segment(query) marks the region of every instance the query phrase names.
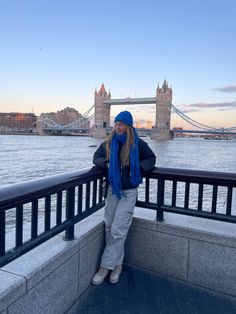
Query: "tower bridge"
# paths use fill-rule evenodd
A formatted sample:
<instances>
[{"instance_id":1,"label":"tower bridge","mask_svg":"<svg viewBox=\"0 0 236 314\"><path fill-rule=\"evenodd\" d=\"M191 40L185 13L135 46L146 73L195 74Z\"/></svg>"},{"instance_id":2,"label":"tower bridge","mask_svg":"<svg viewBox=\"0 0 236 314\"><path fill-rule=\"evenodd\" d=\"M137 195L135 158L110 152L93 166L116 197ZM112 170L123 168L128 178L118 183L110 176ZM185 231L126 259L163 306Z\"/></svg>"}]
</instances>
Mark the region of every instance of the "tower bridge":
<instances>
[{"instance_id":1,"label":"tower bridge","mask_svg":"<svg viewBox=\"0 0 236 314\"><path fill-rule=\"evenodd\" d=\"M110 110L111 106L120 105L128 105L126 106L142 104L144 105L149 104L155 104L156 106L155 123L150 132L150 137L153 139L161 139L159 140L173 139L174 133L196 133L230 135L236 135L236 127L224 128L217 128L209 126L192 119L175 107L172 102L172 88L168 86L167 80L164 80L163 84L160 88L159 83L156 92L156 97L140 98L130 98L130 97L122 99L111 99L111 94L106 92L104 84L103 83L99 91L95 90L95 99L94 103L95 113L95 128L92 129L93 136L101 137L105 137L107 128L110 127ZM183 129L171 129L170 124L171 116L171 112L173 112L184 121L188 123L189 127L194 127L195 131L190 128L185 130Z\"/></svg>"},{"instance_id":2,"label":"tower bridge","mask_svg":"<svg viewBox=\"0 0 236 314\"><path fill-rule=\"evenodd\" d=\"M172 102L172 88L169 87L165 79L161 89L158 84L156 92L156 97L144 98L135 98L115 99L111 99L111 94L106 91L104 84L103 83L99 91L95 90L95 127L91 131L92 135L96 137L106 137L106 130L110 125L110 109L112 105L126 105L149 104L156 104L156 111L155 124L152 129L150 135L152 139L173 139L173 133L170 129L171 108Z\"/></svg>"},{"instance_id":3,"label":"tower bridge","mask_svg":"<svg viewBox=\"0 0 236 314\"><path fill-rule=\"evenodd\" d=\"M110 114L111 106L124 105L128 106L133 105L143 105L154 104L156 108L155 117L155 123L152 128L146 133L150 134L151 139L164 140L173 139L175 133L196 133L230 135L236 135L236 127L224 128L217 128L209 126L192 119L172 104L172 88L168 86L168 84L165 79L161 87L158 84L155 97L137 98L133 98L129 97L121 99L111 99L111 93L108 94L103 83L99 91L95 90L94 97L94 104L78 119L65 125L61 125L52 119L46 118L38 119L37 124L38 129L51 134L68 132L85 133L89 134L94 137L104 138L111 131L110 120ZM171 129L170 125L171 117L171 112L173 112L190 126L186 129L178 128ZM93 119L94 119L94 124L91 128L87 123ZM194 130L190 128L194 126Z\"/></svg>"}]
</instances>

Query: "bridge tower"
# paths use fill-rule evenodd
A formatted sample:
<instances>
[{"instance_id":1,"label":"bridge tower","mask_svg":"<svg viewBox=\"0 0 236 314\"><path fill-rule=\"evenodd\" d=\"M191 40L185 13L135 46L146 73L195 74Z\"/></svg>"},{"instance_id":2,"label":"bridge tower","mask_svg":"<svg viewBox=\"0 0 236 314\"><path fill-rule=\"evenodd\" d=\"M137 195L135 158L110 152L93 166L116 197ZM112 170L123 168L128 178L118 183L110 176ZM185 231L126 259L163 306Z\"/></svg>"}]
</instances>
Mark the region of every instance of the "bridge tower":
<instances>
[{"instance_id":1,"label":"bridge tower","mask_svg":"<svg viewBox=\"0 0 236 314\"><path fill-rule=\"evenodd\" d=\"M104 84L102 84L100 89L99 91L95 90L94 98L95 112L95 125L90 130L90 135L94 137L101 138L103 138L107 136L107 130L110 126L110 104L104 104L105 101L111 99L111 94L106 91Z\"/></svg>"},{"instance_id":2,"label":"bridge tower","mask_svg":"<svg viewBox=\"0 0 236 314\"><path fill-rule=\"evenodd\" d=\"M158 85L156 92L156 119L155 126L152 128L151 133L151 139L160 140L168 140L173 139L173 134L170 130L171 107L172 101L172 88L169 88L165 78L163 85L160 89L159 84Z\"/></svg>"},{"instance_id":3,"label":"bridge tower","mask_svg":"<svg viewBox=\"0 0 236 314\"><path fill-rule=\"evenodd\" d=\"M99 127L105 128L110 127L110 105L106 104L104 104L104 101L107 100L111 99L111 95L109 91L109 94L108 94L105 88L104 84L102 84L100 89L97 93L97 90L95 90L95 98L94 102L95 106L95 124L98 128Z\"/></svg>"}]
</instances>

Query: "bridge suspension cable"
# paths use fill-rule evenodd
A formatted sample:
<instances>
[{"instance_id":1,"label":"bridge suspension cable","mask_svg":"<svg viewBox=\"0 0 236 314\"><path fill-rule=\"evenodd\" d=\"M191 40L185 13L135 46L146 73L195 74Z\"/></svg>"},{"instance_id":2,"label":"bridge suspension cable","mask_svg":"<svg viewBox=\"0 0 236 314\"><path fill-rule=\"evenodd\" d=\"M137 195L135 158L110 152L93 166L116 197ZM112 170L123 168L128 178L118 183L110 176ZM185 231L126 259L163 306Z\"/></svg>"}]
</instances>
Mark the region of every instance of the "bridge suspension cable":
<instances>
[{"instance_id":1,"label":"bridge suspension cable","mask_svg":"<svg viewBox=\"0 0 236 314\"><path fill-rule=\"evenodd\" d=\"M86 118L95 106L94 104L93 106L88 109L82 116L85 118Z\"/></svg>"},{"instance_id":2,"label":"bridge suspension cable","mask_svg":"<svg viewBox=\"0 0 236 314\"><path fill-rule=\"evenodd\" d=\"M171 103L171 108L172 108L174 112L187 122L196 127L200 129L211 130L217 130L216 128L200 123L192 119L186 115L178 109L172 104Z\"/></svg>"},{"instance_id":3,"label":"bridge suspension cable","mask_svg":"<svg viewBox=\"0 0 236 314\"><path fill-rule=\"evenodd\" d=\"M236 131L236 126L232 127L226 128L224 128L224 130L231 131Z\"/></svg>"}]
</instances>

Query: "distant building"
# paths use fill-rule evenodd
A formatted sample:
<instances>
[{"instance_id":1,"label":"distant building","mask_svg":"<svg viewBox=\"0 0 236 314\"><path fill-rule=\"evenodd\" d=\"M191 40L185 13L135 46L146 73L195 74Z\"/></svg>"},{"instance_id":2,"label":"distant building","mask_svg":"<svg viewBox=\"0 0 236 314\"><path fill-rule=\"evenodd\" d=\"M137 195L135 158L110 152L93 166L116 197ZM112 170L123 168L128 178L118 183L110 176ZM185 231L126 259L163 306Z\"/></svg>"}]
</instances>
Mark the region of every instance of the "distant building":
<instances>
[{"instance_id":1,"label":"distant building","mask_svg":"<svg viewBox=\"0 0 236 314\"><path fill-rule=\"evenodd\" d=\"M11 112L9 113L0 113L0 131L3 132L32 132L34 128L35 130L37 117L36 115L32 113L27 113Z\"/></svg>"},{"instance_id":2,"label":"distant building","mask_svg":"<svg viewBox=\"0 0 236 314\"><path fill-rule=\"evenodd\" d=\"M88 128L90 127L90 124L89 119L83 117L81 113L79 113L76 109L68 107L67 107L62 110L55 112L46 113L42 113L40 116L40 118L46 118L50 119L63 126L71 123L77 120L80 120L81 122L81 127Z\"/></svg>"}]
</instances>

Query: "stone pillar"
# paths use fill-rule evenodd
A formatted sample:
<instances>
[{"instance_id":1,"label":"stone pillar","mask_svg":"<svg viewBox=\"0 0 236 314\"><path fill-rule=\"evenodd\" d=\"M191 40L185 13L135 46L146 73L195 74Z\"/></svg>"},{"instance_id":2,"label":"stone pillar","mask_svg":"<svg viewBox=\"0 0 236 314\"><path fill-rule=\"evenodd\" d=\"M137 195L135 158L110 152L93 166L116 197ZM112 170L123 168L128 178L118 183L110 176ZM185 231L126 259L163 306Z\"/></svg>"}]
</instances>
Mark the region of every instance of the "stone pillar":
<instances>
[{"instance_id":1,"label":"stone pillar","mask_svg":"<svg viewBox=\"0 0 236 314\"><path fill-rule=\"evenodd\" d=\"M108 134L106 129L104 128L93 126L95 127L90 128L89 136L97 138L103 138L107 137Z\"/></svg>"},{"instance_id":2,"label":"stone pillar","mask_svg":"<svg viewBox=\"0 0 236 314\"><path fill-rule=\"evenodd\" d=\"M171 107L172 101L172 88L169 88L167 83L165 79L162 88L159 88L159 84L156 93L156 122L154 127L152 128L151 133L151 139L160 140L168 140L173 139L173 134L170 130Z\"/></svg>"},{"instance_id":3,"label":"stone pillar","mask_svg":"<svg viewBox=\"0 0 236 314\"><path fill-rule=\"evenodd\" d=\"M46 133L43 129L43 119L40 115L40 117L37 117L36 126L36 130L35 130L38 135L46 135Z\"/></svg>"},{"instance_id":4,"label":"stone pillar","mask_svg":"<svg viewBox=\"0 0 236 314\"><path fill-rule=\"evenodd\" d=\"M98 127L106 128L110 127L110 105L108 105L104 104L104 101L107 100L111 99L111 94L106 92L104 84L103 83L99 91L95 91L95 102L94 100L95 106L95 126Z\"/></svg>"},{"instance_id":5,"label":"stone pillar","mask_svg":"<svg viewBox=\"0 0 236 314\"><path fill-rule=\"evenodd\" d=\"M108 94L103 83L99 91L95 90L95 98L94 102L95 106L95 125L90 131L91 136L103 138L107 135L107 130L110 126L110 105L104 104L104 101L107 100L111 99L111 95L109 91L109 94Z\"/></svg>"}]
</instances>

